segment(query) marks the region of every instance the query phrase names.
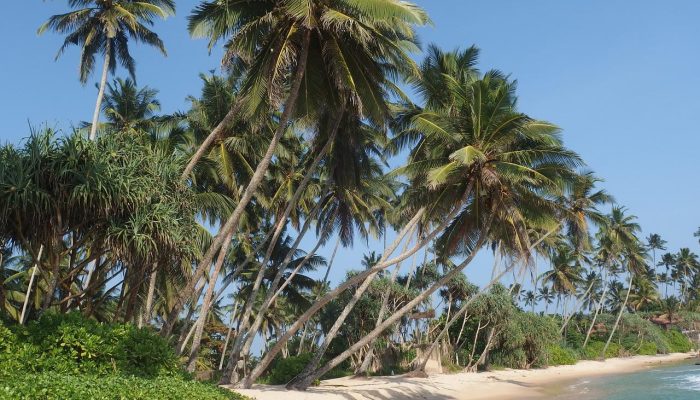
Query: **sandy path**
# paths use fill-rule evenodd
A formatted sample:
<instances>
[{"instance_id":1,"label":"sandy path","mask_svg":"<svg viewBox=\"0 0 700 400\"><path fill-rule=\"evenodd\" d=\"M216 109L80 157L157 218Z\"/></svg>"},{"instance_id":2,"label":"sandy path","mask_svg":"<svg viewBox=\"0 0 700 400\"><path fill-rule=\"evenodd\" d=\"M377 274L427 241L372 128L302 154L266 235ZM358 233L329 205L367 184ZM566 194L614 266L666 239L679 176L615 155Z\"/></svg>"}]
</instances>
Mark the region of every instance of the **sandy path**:
<instances>
[{"instance_id":1,"label":"sandy path","mask_svg":"<svg viewBox=\"0 0 700 400\"><path fill-rule=\"evenodd\" d=\"M579 378L637 371L662 363L677 361L689 358L691 354L675 353L669 355L643 356L609 359L605 362L595 361L582 361L574 365L532 370L507 370L479 373L463 373L434 375L427 378L409 378L405 376L361 378L342 378L323 381L320 386L309 388L306 392L286 391L283 386L255 385L252 389L236 391L259 400L389 400L418 399L441 400L522 399L545 397L555 391L558 384Z\"/></svg>"}]
</instances>

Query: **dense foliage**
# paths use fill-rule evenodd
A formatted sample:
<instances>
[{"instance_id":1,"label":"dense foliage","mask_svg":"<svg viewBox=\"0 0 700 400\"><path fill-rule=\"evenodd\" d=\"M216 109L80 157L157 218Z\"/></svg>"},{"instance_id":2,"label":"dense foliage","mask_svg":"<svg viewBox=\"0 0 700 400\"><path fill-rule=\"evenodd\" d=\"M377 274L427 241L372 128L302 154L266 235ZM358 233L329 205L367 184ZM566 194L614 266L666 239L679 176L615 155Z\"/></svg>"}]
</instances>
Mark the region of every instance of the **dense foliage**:
<instances>
[{"instance_id":1,"label":"dense foliage","mask_svg":"<svg viewBox=\"0 0 700 400\"><path fill-rule=\"evenodd\" d=\"M184 399L194 398L209 399L238 398L234 394L195 381L186 373L170 345L149 328L138 328L128 324L109 324L86 319L77 313L61 315L49 313L25 327L11 324L0 324L0 398L27 399L43 398L52 399L92 398L99 399L151 399L155 398Z\"/></svg>"},{"instance_id":2,"label":"dense foliage","mask_svg":"<svg viewBox=\"0 0 700 400\"><path fill-rule=\"evenodd\" d=\"M0 317L9 323L0 327L0 345L6 396L186 398L195 389L199 398L225 396L215 389L192 382L181 371L182 360L186 370L248 387L255 381L278 383L302 390L322 378L351 374L423 373L430 361L440 360L448 370L476 371L496 367L531 368L606 357L687 351L691 345L683 331L700 331L700 263L689 247L656 256L668 246L657 233L644 238L637 218L614 200L553 123L521 111L515 80L500 70L480 71L477 46L446 51L433 44L424 49L422 63L413 62L421 48L415 29L431 21L419 6L400 0L315 0L201 1L187 18L190 35L207 39L210 49L224 42L223 72L200 75L202 92L187 97L187 110L163 114L156 89L137 85L129 43L146 43L164 52L165 45L150 26L175 12L174 0L125 1L68 0L69 12L51 17L40 29L66 35L58 55L68 46L81 47L80 80L86 82L101 56L103 65L93 120L68 133L37 128L22 142L0 146ZM381 248L340 273L330 274L340 247L356 252L362 242ZM490 282L478 288L466 278L478 252L487 250L494 259ZM120 72L117 63L125 67L130 79L106 79ZM414 97L402 92L409 85Z\"/></svg>"}]
</instances>

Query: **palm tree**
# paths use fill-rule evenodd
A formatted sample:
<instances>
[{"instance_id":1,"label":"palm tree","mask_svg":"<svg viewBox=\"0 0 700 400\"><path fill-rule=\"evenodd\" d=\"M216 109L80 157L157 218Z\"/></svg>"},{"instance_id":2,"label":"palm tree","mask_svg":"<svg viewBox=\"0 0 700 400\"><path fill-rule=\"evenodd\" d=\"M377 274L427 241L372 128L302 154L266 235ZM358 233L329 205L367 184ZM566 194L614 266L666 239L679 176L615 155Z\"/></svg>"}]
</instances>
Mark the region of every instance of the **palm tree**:
<instances>
[{"instance_id":1,"label":"palm tree","mask_svg":"<svg viewBox=\"0 0 700 400\"><path fill-rule=\"evenodd\" d=\"M635 216L625 214L626 209L619 207L613 207L610 217L610 221L606 228L609 236L620 249L624 259L624 265L629 278L628 287L626 295L602 353L603 357L619 324L620 319L626 308L634 282L635 277L645 276L648 269L646 260L648 256L645 248L639 241L636 235L641 230L639 226L635 221Z\"/></svg>"},{"instance_id":2,"label":"palm tree","mask_svg":"<svg viewBox=\"0 0 700 400\"><path fill-rule=\"evenodd\" d=\"M687 248L681 248L675 258L675 267L676 275L681 286L681 299L687 301L686 294L688 282L692 277L694 273L700 269L700 263L698 260L698 256L692 252Z\"/></svg>"},{"instance_id":3,"label":"palm tree","mask_svg":"<svg viewBox=\"0 0 700 400\"><path fill-rule=\"evenodd\" d=\"M656 250L666 250L666 246L667 242L661 238L660 234L650 234L646 239L647 243L647 247L652 251L653 261L652 265L656 266Z\"/></svg>"},{"instance_id":4,"label":"palm tree","mask_svg":"<svg viewBox=\"0 0 700 400\"><path fill-rule=\"evenodd\" d=\"M538 301L538 297L535 293L535 292L531 290L527 290L525 293L524 297L525 307L530 306L531 308L531 312L533 313L536 311L534 311Z\"/></svg>"},{"instance_id":5,"label":"palm tree","mask_svg":"<svg viewBox=\"0 0 700 400\"><path fill-rule=\"evenodd\" d=\"M561 245L552 256L551 261L552 269L543 273L539 278L544 282L549 284L552 289L557 295L557 308L562 295L566 297L576 293L577 286L583 281L581 274L581 267L574 254L573 249L565 245Z\"/></svg>"},{"instance_id":6,"label":"palm tree","mask_svg":"<svg viewBox=\"0 0 700 400\"><path fill-rule=\"evenodd\" d=\"M538 290L537 300L542 301L545 303L545 307L544 314L547 315L548 313L548 306L554 302L555 294L551 291L549 286L544 286L539 289Z\"/></svg>"},{"instance_id":7,"label":"palm tree","mask_svg":"<svg viewBox=\"0 0 700 400\"><path fill-rule=\"evenodd\" d=\"M164 123L165 118L159 117L156 113L160 111L160 103L157 99L158 91L148 87L138 88L133 80L128 78L124 80L119 78L111 84L107 84L102 110L108 122L106 127L108 131L127 133L155 133Z\"/></svg>"},{"instance_id":8,"label":"palm tree","mask_svg":"<svg viewBox=\"0 0 700 400\"><path fill-rule=\"evenodd\" d=\"M220 230L212 244L202 258L171 316L175 317L185 299L190 298L195 286L230 233L238 228L239 219L261 183L289 122L298 116L320 115L329 110L340 118L344 108L353 108L356 113L381 125L388 115L388 108L382 100L388 90L396 88L384 72L388 69L399 75L410 75L416 71L407 51L415 49L413 25L427 22L426 13L410 3L382 0L380 4L310 1L300 7L289 0L267 0L256 2L206 2L197 7L190 18L189 31L195 36L208 36L212 45L228 36L225 59L227 65L243 62L250 65L242 86L246 116L279 108L280 99L285 99L277 125L267 149L257 166L234 211ZM235 106L205 140L183 173L185 180L201 155L219 134L218 127L227 124L238 111ZM284 214L288 214L320 161L315 160ZM162 334L167 335L171 327L165 326ZM279 221L285 220L288 215L282 215ZM340 126L338 120L332 126Z\"/></svg>"},{"instance_id":9,"label":"palm tree","mask_svg":"<svg viewBox=\"0 0 700 400\"><path fill-rule=\"evenodd\" d=\"M95 65L95 56L99 54L104 58L101 78L89 136L91 140L95 140L102 100L107 82L108 73L115 73L117 62L127 69L133 80L135 76L135 61L129 51L128 43L130 39L156 47L165 55L165 48L159 36L148 28L153 25L155 17L167 18L175 13L175 0L145 0L141 1L115 0L111 1L93 0L68 0L68 4L73 10L67 13L53 16L38 29L39 35L49 29L61 34L66 34L66 38L56 57L60 56L67 47L73 45L81 47L81 56L79 72L80 82L85 84Z\"/></svg>"},{"instance_id":10,"label":"palm tree","mask_svg":"<svg viewBox=\"0 0 700 400\"><path fill-rule=\"evenodd\" d=\"M671 267L676 266L676 259L674 255L670 253L666 253L662 255L661 259L657 265L660 266L664 266L666 269L665 273L666 279L664 280L665 286L665 297L669 297L667 293L669 284L672 281L671 276Z\"/></svg>"},{"instance_id":11,"label":"palm tree","mask_svg":"<svg viewBox=\"0 0 700 400\"><path fill-rule=\"evenodd\" d=\"M646 309L649 306L658 302L659 300L657 289L652 281L651 281L642 277L637 279L634 286L634 290L630 295L630 303L634 309L638 311Z\"/></svg>"},{"instance_id":12,"label":"palm tree","mask_svg":"<svg viewBox=\"0 0 700 400\"><path fill-rule=\"evenodd\" d=\"M557 135L557 128L550 124L535 120L517 111L513 84L498 71L491 71L480 77L471 74L467 77L460 76L451 79L450 92L452 96L448 105L423 109L409 118L407 135L419 140L409 157L408 165L396 171L407 174L411 182L410 189L405 192L408 210L419 209L426 204L430 205L429 221L439 221L441 227L446 215L449 222L437 241L437 247L446 255L466 255L465 260L429 288L396 312L366 336L314 373L303 376L293 386L301 389L376 338L385 329L442 286L467 265L489 238L502 240L511 254L518 254L525 260L529 260L529 229L555 226L559 208L551 198L540 197L542 192L562 194L561 181L571 182L574 175L573 169L581 163L575 154L564 148ZM540 193L532 192L533 186L542 189ZM408 138L403 143L410 143L412 139Z\"/></svg>"}]
</instances>

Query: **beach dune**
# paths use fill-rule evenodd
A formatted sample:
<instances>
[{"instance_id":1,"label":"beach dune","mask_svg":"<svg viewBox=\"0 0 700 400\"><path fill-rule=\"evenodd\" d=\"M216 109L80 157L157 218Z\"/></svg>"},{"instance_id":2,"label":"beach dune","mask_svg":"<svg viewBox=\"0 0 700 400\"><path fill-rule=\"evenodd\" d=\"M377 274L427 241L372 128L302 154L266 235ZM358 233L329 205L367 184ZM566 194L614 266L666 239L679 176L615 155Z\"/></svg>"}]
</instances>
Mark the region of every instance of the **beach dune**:
<instances>
[{"instance_id":1,"label":"beach dune","mask_svg":"<svg viewBox=\"0 0 700 400\"><path fill-rule=\"evenodd\" d=\"M309 388L306 392L288 391L282 386L256 385L251 389L246 390L236 389L240 393L258 400L333 400L422 399L431 400L532 399L552 396L561 393L567 381L571 381L581 378L638 371L658 364L684 360L694 355L686 353L675 353L670 355L639 356L624 358L612 358L605 361L581 361L574 365L553 367L544 369L518 370L509 369L489 372L473 373L438 374L423 378L401 376L360 378L348 377L329 380L321 382L320 386Z\"/></svg>"}]
</instances>

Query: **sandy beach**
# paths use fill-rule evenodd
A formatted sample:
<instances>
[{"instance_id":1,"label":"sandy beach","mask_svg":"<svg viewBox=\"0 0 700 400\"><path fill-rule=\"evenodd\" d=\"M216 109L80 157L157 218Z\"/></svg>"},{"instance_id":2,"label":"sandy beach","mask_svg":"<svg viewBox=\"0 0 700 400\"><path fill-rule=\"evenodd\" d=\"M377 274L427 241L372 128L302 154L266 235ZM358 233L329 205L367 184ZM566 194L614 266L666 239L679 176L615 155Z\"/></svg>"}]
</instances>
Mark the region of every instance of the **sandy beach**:
<instances>
[{"instance_id":1,"label":"sandy beach","mask_svg":"<svg viewBox=\"0 0 700 400\"><path fill-rule=\"evenodd\" d=\"M282 386L256 385L250 390L236 390L240 393L258 400L334 400L419 399L438 400L525 399L545 398L557 394L566 382L581 378L638 371L663 363L681 361L694 355L689 353L675 353L670 355L639 356L624 358L612 358L605 361L582 361L574 365L528 370L502 370L490 372L476 373L437 374L426 378L411 378L403 376L362 378L348 377L323 381L320 386L311 388L305 392L287 391Z\"/></svg>"}]
</instances>

